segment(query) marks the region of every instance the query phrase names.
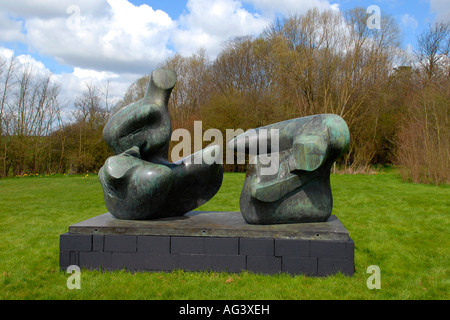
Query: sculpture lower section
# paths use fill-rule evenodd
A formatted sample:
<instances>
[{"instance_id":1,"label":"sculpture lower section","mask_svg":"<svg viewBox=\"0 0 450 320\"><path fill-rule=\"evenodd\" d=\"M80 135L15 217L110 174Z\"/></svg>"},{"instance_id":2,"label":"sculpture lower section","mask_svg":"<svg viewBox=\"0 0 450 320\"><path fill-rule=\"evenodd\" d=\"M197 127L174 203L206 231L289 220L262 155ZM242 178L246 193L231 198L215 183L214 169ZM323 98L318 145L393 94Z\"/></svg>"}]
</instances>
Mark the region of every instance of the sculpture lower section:
<instances>
[{"instance_id":1,"label":"sculpture lower section","mask_svg":"<svg viewBox=\"0 0 450 320\"><path fill-rule=\"evenodd\" d=\"M170 271L179 269L187 271L223 271L237 273L244 271L267 274L286 273L293 275L304 274L310 276L327 276L340 272L351 277L354 272L354 244L345 228L335 216L331 216L326 222L318 223L260 226L246 224L239 212L191 212L182 217L159 219L148 221L136 221L115 219L111 214L104 214L68 227L70 232L60 235L60 268L64 269L73 264L88 269L142 271Z\"/></svg>"},{"instance_id":2,"label":"sculpture lower section","mask_svg":"<svg viewBox=\"0 0 450 320\"><path fill-rule=\"evenodd\" d=\"M138 152L129 151L109 158L99 172L99 178L102 185L106 207L116 217L120 219L139 220L145 220L176 216L181 216L190 211L195 209L210 200L217 192L222 184L223 168L221 164L186 164L186 158L175 163L164 163L160 164L145 161L141 159Z\"/></svg>"},{"instance_id":3,"label":"sculpture lower section","mask_svg":"<svg viewBox=\"0 0 450 320\"><path fill-rule=\"evenodd\" d=\"M340 116L329 114L323 114L289 120L252 130L238 136L229 143L228 147L238 150L240 145L244 145L246 152L256 158L255 163L249 165L240 199L240 210L247 223L254 224L273 224L315 222L327 221L331 214L333 203L330 182L330 169L339 156L347 150L350 140L349 130L344 120ZM260 145L262 140L272 136L272 130L277 130L278 138L276 150L260 148L252 150L252 146ZM273 160L274 156L278 161L278 166L274 173L267 174L267 165L262 157ZM274 141L270 141L267 146L271 145Z\"/></svg>"}]
</instances>

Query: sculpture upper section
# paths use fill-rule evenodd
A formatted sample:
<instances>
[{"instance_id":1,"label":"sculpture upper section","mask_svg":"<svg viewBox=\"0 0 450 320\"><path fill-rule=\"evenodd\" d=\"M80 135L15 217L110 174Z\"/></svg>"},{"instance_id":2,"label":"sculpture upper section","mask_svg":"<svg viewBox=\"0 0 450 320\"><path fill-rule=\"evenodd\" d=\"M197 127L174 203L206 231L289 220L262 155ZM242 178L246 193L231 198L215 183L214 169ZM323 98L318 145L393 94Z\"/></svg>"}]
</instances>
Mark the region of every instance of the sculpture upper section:
<instances>
[{"instance_id":1,"label":"sculpture upper section","mask_svg":"<svg viewBox=\"0 0 450 320\"><path fill-rule=\"evenodd\" d=\"M120 219L144 220L183 215L205 203L215 195L221 186L223 175L223 166L215 162L211 164L191 164L187 166L188 159L183 159L175 163L170 163L168 159L169 144L172 134L171 121L168 109L169 98L176 81L176 74L166 69L157 69L151 75L149 84L144 98L123 108L116 113L105 126L103 133L104 139L116 155L107 159L104 165L99 172L99 178L103 188L105 203L111 214ZM195 154L186 158L193 158Z\"/></svg>"}]
</instances>

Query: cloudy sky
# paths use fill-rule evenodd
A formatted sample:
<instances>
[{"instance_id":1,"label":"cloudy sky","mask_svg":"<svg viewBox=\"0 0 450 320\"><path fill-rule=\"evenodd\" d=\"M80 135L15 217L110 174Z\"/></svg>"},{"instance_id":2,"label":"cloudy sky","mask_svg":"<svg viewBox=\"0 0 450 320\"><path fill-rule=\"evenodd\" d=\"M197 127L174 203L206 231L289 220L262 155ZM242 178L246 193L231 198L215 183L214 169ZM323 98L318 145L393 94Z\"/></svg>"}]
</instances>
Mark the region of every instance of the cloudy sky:
<instances>
[{"instance_id":1,"label":"cloudy sky","mask_svg":"<svg viewBox=\"0 0 450 320\"><path fill-rule=\"evenodd\" d=\"M381 8L381 14L388 13L394 16L402 29L404 48L410 50L416 46L415 37L429 24L439 20L450 21L450 0L145 0L0 0L0 55L7 57L15 54L21 63L34 63L36 70L51 71L62 84L62 97L69 98L81 93L85 84L95 82L101 84L110 79L112 96L120 97L131 83L142 75L147 74L159 63L176 53L188 56L203 47L212 59L220 52L222 43L231 37L251 34L258 35L276 17L305 12L312 7L342 11L358 6L366 8L373 4Z\"/></svg>"}]
</instances>

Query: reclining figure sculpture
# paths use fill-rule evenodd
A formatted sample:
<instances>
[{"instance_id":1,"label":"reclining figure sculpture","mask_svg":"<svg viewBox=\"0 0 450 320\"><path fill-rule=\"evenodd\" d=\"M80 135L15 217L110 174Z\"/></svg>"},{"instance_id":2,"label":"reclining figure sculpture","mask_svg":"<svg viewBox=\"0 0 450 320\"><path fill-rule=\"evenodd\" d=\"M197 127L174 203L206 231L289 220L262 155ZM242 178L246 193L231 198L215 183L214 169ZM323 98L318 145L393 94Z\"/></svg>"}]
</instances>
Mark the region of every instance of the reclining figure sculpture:
<instances>
[{"instance_id":1,"label":"reclining figure sculpture","mask_svg":"<svg viewBox=\"0 0 450 320\"><path fill-rule=\"evenodd\" d=\"M107 123L103 132L104 139L116 155L108 158L98 174L103 190L106 207L112 215L119 219L142 220L181 216L204 204L216 194L222 184L223 172L221 147L217 145L208 147L190 156L173 163L167 159L172 130L168 106L169 97L176 82L176 74L166 69L158 69L153 72L144 98L121 109ZM349 128L341 117L331 114L320 114L281 122L245 132L229 142L228 148L249 154L257 160L249 165L240 198L240 211L248 224L277 224L327 221L331 214L333 203L330 182L330 170L333 164L348 148L350 141ZM267 173L267 158L277 159L275 170ZM270 140L272 130L277 133L275 141ZM199 156L205 160L198 164L193 160ZM265 148L260 148L265 139Z\"/></svg>"},{"instance_id":2,"label":"reclining figure sculpture","mask_svg":"<svg viewBox=\"0 0 450 320\"><path fill-rule=\"evenodd\" d=\"M228 147L239 152L239 146L243 144L246 153L256 157L255 163L249 165L240 198L240 210L246 222L250 224L272 224L314 222L320 222L327 221L331 214L333 203L330 181L330 170L333 164L348 148L350 141L349 130L346 123L341 117L331 114L322 114L289 120L248 131L236 137L228 143ZM277 156L279 166L274 174L264 174L263 170L267 165L267 161L261 161L263 156L270 158ZM272 143L268 138L272 137L271 130L276 129L278 134L277 150L271 150ZM264 145L269 148L251 148L261 144L261 139L268 139Z\"/></svg>"},{"instance_id":3,"label":"reclining figure sculpture","mask_svg":"<svg viewBox=\"0 0 450 320\"><path fill-rule=\"evenodd\" d=\"M117 218L131 220L144 220L177 216L181 216L205 203L215 195L222 184L223 172L223 167L218 159L209 159L197 165L193 160L197 153L173 163L168 162L169 143L172 135L171 121L168 109L168 103L171 92L176 82L176 74L166 69L158 69L153 72L144 98L121 109L111 118L104 128L103 137L115 155L108 158L99 172L99 179L103 188L105 204L110 213ZM220 146L212 146L200 151L202 158L209 157L221 156Z\"/></svg>"}]
</instances>

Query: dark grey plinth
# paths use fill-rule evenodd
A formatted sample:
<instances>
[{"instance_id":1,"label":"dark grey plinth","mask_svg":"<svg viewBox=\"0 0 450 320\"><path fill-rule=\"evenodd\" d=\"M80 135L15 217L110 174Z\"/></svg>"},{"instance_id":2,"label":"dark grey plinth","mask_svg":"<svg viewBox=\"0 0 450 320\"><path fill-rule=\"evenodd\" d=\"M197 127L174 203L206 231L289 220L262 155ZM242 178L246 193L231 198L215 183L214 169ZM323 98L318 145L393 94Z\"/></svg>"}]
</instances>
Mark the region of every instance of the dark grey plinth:
<instances>
[{"instance_id":1,"label":"dark grey plinth","mask_svg":"<svg viewBox=\"0 0 450 320\"><path fill-rule=\"evenodd\" d=\"M125 269L132 271L170 271L178 269L189 271L197 271L204 270L238 272L245 270L253 272L270 274L284 272L292 274L304 274L312 276L325 276L340 272L347 275L354 275L354 244L344 226L334 215L327 222L294 224L268 225L250 225L245 223L239 212L200 212L196 211L179 218L169 218L147 221L120 220L107 213L68 227L70 232L60 235L60 267L64 269L74 264L87 269L118 270Z\"/></svg>"}]
</instances>

